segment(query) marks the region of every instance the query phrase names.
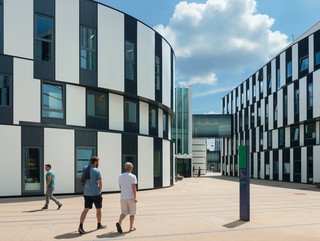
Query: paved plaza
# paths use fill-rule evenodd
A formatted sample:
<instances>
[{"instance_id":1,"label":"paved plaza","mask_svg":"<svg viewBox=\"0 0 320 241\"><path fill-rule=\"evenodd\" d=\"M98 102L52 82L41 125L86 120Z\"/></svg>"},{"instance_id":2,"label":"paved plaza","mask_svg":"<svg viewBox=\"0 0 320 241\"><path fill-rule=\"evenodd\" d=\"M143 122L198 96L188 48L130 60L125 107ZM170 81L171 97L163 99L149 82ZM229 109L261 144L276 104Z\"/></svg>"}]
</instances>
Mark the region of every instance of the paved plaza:
<instances>
[{"instance_id":1,"label":"paved plaza","mask_svg":"<svg viewBox=\"0 0 320 241\"><path fill-rule=\"evenodd\" d=\"M239 221L239 186L238 179L233 177L224 177L217 174L209 174L198 178L187 178L177 182L174 187L138 192L138 211L135 224L137 231L118 234L114 223L118 220L120 207L119 200L119 193L104 194L103 209L103 223L107 225L107 229L101 230L95 230L96 226L95 210L90 211L84 224L87 234L79 235L77 231L80 215L83 208L83 196L57 196L63 204L61 210L56 210L56 205L51 201L48 210L40 210L44 203L44 197L20 198L0 198L0 240L6 241L21 240L25 241L64 240L76 241L81 240L116 240L175 241L179 240L188 241L212 240L217 241L225 240L236 241L320 241L320 190L312 185L256 180L251 180L251 218L250 222ZM127 217L122 225L125 232L129 226L129 221Z\"/></svg>"}]
</instances>

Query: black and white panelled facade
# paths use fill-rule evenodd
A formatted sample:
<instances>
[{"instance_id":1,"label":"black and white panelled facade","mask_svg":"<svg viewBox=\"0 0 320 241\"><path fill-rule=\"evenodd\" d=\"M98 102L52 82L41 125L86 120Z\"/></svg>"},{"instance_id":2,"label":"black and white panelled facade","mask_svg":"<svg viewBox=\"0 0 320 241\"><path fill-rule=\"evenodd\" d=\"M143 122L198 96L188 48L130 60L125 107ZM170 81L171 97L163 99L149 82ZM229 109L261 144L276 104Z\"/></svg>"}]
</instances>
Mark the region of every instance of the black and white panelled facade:
<instances>
[{"instance_id":1,"label":"black and white panelled facade","mask_svg":"<svg viewBox=\"0 0 320 241\"><path fill-rule=\"evenodd\" d=\"M318 23L291 44L279 54L222 99L222 106L223 114L232 114L232 138L223 138L221 148L221 159L222 171L223 175L238 176L238 145L248 145L250 152L250 167L251 177L254 178L302 183L309 183L320 182L320 77L320 23Z\"/></svg>"},{"instance_id":2,"label":"black and white panelled facade","mask_svg":"<svg viewBox=\"0 0 320 241\"><path fill-rule=\"evenodd\" d=\"M92 0L0 0L0 161L1 165L0 186L0 196L20 196L41 195L45 193L44 167L45 163L50 163L56 175L55 194L83 193L80 181L83 167L87 165L89 158L93 155L99 156L103 179L103 192L119 191L118 178L126 161L132 161L138 180L138 190L149 189L173 185L174 166L173 161L173 143L171 139L171 119L173 115L173 98L175 67L175 58L173 50L170 45L162 36L140 21L126 14Z\"/></svg>"}]
</instances>

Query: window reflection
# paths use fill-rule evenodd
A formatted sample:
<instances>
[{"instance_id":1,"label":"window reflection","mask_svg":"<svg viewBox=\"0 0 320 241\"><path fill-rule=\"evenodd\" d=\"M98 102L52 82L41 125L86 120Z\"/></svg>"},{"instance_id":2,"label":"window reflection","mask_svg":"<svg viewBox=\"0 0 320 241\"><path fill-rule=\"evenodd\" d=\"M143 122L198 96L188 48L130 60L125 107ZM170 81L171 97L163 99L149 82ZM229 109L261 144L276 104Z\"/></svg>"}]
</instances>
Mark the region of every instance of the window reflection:
<instances>
[{"instance_id":1,"label":"window reflection","mask_svg":"<svg viewBox=\"0 0 320 241\"><path fill-rule=\"evenodd\" d=\"M308 57L305 57L301 59L300 62L300 69L299 67L300 71L301 72L302 72L308 69L309 62L308 61Z\"/></svg>"},{"instance_id":2,"label":"window reflection","mask_svg":"<svg viewBox=\"0 0 320 241\"><path fill-rule=\"evenodd\" d=\"M125 78L131 80L135 80L135 44L127 40L125 42Z\"/></svg>"},{"instance_id":3,"label":"window reflection","mask_svg":"<svg viewBox=\"0 0 320 241\"><path fill-rule=\"evenodd\" d=\"M35 51L35 57L37 60L44 61L53 61L53 19L48 17L45 17L40 15L36 15L36 26L35 30L36 34Z\"/></svg>"},{"instance_id":4,"label":"window reflection","mask_svg":"<svg viewBox=\"0 0 320 241\"><path fill-rule=\"evenodd\" d=\"M92 70L96 70L96 30L92 28L81 26L81 68L86 69Z\"/></svg>"},{"instance_id":5,"label":"window reflection","mask_svg":"<svg viewBox=\"0 0 320 241\"><path fill-rule=\"evenodd\" d=\"M40 149L38 148L25 148L24 153L24 190L27 191L40 191L40 172L41 174L40 165Z\"/></svg>"},{"instance_id":6,"label":"window reflection","mask_svg":"<svg viewBox=\"0 0 320 241\"><path fill-rule=\"evenodd\" d=\"M87 96L87 114L88 116L101 117L106 117L106 95L104 94L99 93L89 92Z\"/></svg>"},{"instance_id":7,"label":"window reflection","mask_svg":"<svg viewBox=\"0 0 320 241\"><path fill-rule=\"evenodd\" d=\"M124 118L125 122L133 123L137 123L137 102L135 101L126 99L124 103Z\"/></svg>"},{"instance_id":8,"label":"window reflection","mask_svg":"<svg viewBox=\"0 0 320 241\"><path fill-rule=\"evenodd\" d=\"M43 84L42 95L42 116L45 117L53 118L57 118L61 119L64 118L63 103L63 92L62 86L49 84Z\"/></svg>"}]
</instances>

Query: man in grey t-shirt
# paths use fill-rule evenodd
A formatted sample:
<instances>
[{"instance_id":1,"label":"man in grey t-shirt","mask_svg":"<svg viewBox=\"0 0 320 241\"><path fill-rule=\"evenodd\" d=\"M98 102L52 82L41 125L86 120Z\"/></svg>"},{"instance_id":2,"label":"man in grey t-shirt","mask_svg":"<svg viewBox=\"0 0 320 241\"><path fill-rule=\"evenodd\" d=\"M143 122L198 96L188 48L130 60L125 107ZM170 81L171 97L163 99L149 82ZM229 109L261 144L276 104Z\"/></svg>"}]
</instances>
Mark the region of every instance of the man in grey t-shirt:
<instances>
[{"instance_id":1,"label":"man in grey t-shirt","mask_svg":"<svg viewBox=\"0 0 320 241\"><path fill-rule=\"evenodd\" d=\"M82 178L84 185L84 201L85 199L84 209L80 217L80 224L78 230L79 234L84 234L85 232L83 228L83 224L87 214L90 209L92 209L93 204L95 205L96 209L97 225L97 229L102 229L107 227L101 224L102 212L101 214L102 202L102 196L101 192L102 188L102 179L100 170L98 169L99 163L99 157L93 156L90 160L90 165L85 168L83 172L83 178Z\"/></svg>"}]
</instances>

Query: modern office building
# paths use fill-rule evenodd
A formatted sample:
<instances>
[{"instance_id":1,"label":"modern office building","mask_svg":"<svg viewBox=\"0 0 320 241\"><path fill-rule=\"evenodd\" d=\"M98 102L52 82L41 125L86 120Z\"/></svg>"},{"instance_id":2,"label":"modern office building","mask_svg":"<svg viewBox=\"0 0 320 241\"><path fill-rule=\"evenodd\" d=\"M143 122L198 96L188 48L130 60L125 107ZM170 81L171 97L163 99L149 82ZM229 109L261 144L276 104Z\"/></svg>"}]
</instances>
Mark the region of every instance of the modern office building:
<instances>
[{"instance_id":1,"label":"modern office building","mask_svg":"<svg viewBox=\"0 0 320 241\"><path fill-rule=\"evenodd\" d=\"M320 80L320 21L276 56L250 76L222 99L222 106L223 114L232 114L232 133L231 138L223 138L221 148L222 173L225 175L238 176L238 145L248 145L250 150L251 168L251 177L269 180L276 180L301 183L312 183L320 181Z\"/></svg>"},{"instance_id":2,"label":"modern office building","mask_svg":"<svg viewBox=\"0 0 320 241\"><path fill-rule=\"evenodd\" d=\"M103 175L103 192L118 191L118 176L123 170L123 164L127 161L133 162L134 172L138 178L138 190L172 186L174 179L173 144L171 137L171 119L173 115L173 98L175 66L175 56L170 44L159 34L145 24L126 14L92 0L0 0L0 164L2 168L0 178L0 196L27 196L44 194L44 163L50 163L56 175L56 183L55 194L70 194L83 192L80 180L83 166L88 165L88 159L93 155L100 156L100 165Z\"/></svg>"}]
</instances>

